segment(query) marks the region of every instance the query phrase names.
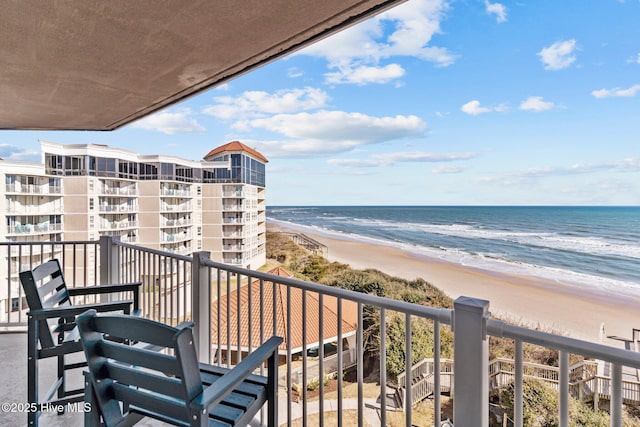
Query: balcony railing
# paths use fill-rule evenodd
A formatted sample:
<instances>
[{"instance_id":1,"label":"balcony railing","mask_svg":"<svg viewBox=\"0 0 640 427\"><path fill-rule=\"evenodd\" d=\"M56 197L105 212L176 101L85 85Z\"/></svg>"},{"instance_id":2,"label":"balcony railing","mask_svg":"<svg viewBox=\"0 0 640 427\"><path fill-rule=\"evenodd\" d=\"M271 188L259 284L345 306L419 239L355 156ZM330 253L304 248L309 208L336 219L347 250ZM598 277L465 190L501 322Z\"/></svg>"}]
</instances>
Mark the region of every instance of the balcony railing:
<instances>
[{"instance_id":1,"label":"balcony railing","mask_svg":"<svg viewBox=\"0 0 640 427\"><path fill-rule=\"evenodd\" d=\"M171 197L183 197L188 198L192 197L192 194L190 190L184 189L168 189L164 188L166 189L162 189L161 194L162 196Z\"/></svg>"},{"instance_id":2,"label":"balcony railing","mask_svg":"<svg viewBox=\"0 0 640 427\"><path fill-rule=\"evenodd\" d=\"M46 223L26 224L21 224L9 225L7 229L7 234L35 234L57 232L62 231L62 224L52 224L44 222Z\"/></svg>"},{"instance_id":3,"label":"balcony railing","mask_svg":"<svg viewBox=\"0 0 640 427\"><path fill-rule=\"evenodd\" d=\"M99 206L99 212L104 213L129 213L137 211L137 205L128 205L124 204L118 205L104 205L104 204Z\"/></svg>"},{"instance_id":4,"label":"balcony railing","mask_svg":"<svg viewBox=\"0 0 640 427\"><path fill-rule=\"evenodd\" d=\"M190 226L193 224L193 220L189 218L183 218L179 219L163 219L161 222L161 227L173 227L186 226Z\"/></svg>"},{"instance_id":5,"label":"balcony railing","mask_svg":"<svg viewBox=\"0 0 640 427\"><path fill-rule=\"evenodd\" d=\"M404 374L398 377L403 396L406 427L414 424L412 404L418 379L430 376L434 413L433 425L439 426L442 418L440 394L432 391L450 389L454 394L453 416L456 427L487 427L489 417L489 391L492 383L514 381L514 426L523 425L523 379L527 376L545 376L557 385L559 396L559 426L568 426L569 397L588 385L610 400L611 426L621 426L622 403L632 398L633 391L622 379L623 367L640 369L640 353L515 326L489 317L489 301L460 297L455 301L453 309L437 309L213 262L206 251L187 257L125 243L104 235L99 242L76 242L50 243L52 249L34 257L33 244L0 243L5 259L2 269L7 279L17 275L17 265L35 265L53 256L62 258L67 280L74 285L98 279L100 283L143 281L142 310L146 317L170 324L191 320L195 325L194 332L201 361L228 366L238 362L272 335L284 336L286 342L280 349L280 424L291 423L299 417L306 421L316 410L322 426L329 407L336 409L340 425L345 409L354 402L359 426L364 425L365 414L373 404L381 425L385 425L393 402L387 393L387 354L391 344L386 321L392 314L401 316L405 327L401 345L405 353ZM412 349L425 344L412 342L412 327L416 319L428 319L433 329L433 360L411 361ZM559 367L546 367L524 362L522 349L524 342L559 350ZM515 361L488 361L488 336L506 337L514 340ZM610 364L612 375L580 380L582 374L595 372L591 362L579 367L569 365L569 354L580 355ZM338 394L330 402L324 396L324 381L319 381L318 403L312 402L308 392L310 382L334 370ZM365 357L378 356L368 362L377 363L379 397L371 398L364 395ZM454 341L454 363L441 357L441 334L450 326ZM346 367L352 364L356 380L355 398L346 397L344 387ZM364 326L373 316L383 319L366 331L385 339L366 341ZM19 311L2 319L3 324L24 324L24 314ZM322 343L336 342L335 359L326 359ZM8 288L8 298L22 297L21 292ZM6 279L0 290L0 299L7 298ZM318 347L317 357L310 357L308 349ZM357 327L350 331L347 320L352 318ZM7 255L20 253L18 260ZM424 420L414 420L422 426Z\"/></svg>"},{"instance_id":6,"label":"balcony railing","mask_svg":"<svg viewBox=\"0 0 640 427\"><path fill-rule=\"evenodd\" d=\"M7 208L7 212L12 214L21 215L19 214L28 215L34 215L34 213L40 214L54 214L62 212L62 204L56 204L44 203L40 205L19 204L15 204L11 203Z\"/></svg>"},{"instance_id":7,"label":"balcony railing","mask_svg":"<svg viewBox=\"0 0 640 427\"><path fill-rule=\"evenodd\" d=\"M6 184L5 189L6 193L32 194L40 194L44 195L51 194L57 195L61 194L61 187L59 186L40 185L30 184Z\"/></svg>"},{"instance_id":8,"label":"balcony railing","mask_svg":"<svg viewBox=\"0 0 640 427\"><path fill-rule=\"evenodd\" d=\"M100 186L98 192L102 196L125 196L136 195L138 194L136 186L122 187L116 187Z\"/></svg>"}]
</instances>

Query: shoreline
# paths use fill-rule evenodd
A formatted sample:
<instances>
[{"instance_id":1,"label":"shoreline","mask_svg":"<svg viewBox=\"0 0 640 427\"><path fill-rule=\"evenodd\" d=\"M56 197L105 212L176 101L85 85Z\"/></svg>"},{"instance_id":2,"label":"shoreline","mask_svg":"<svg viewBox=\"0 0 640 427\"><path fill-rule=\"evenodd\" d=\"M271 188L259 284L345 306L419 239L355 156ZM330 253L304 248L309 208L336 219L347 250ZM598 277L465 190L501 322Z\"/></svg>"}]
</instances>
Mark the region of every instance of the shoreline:
<instances>
[{"instance_id":1,"label":"shoreline","mask_svg":"<svg viewBox=\"0 0 640 427\"><path fill-rule=\"evenodd\" d=\"M268 223L268 229L275 231L282 230L300 232L327 246L329 260L347 264L356 269L374 268L390 275L412 280L421 278L431 283L453 299L464 296L490 300L490 311L504 320L515 323L525 323L531 327L548 329L576 338L598 343L603 334L602 344L622 346L622 341L605 338L610 335L631 339L632 328L640 326L640 298L628 297L591 288L571 285L531 276L481 269L412 253L399 248L372 243L332 237L282 224ZM606 332L600 334L602 323Z\"/></svg>"}]
</instances>

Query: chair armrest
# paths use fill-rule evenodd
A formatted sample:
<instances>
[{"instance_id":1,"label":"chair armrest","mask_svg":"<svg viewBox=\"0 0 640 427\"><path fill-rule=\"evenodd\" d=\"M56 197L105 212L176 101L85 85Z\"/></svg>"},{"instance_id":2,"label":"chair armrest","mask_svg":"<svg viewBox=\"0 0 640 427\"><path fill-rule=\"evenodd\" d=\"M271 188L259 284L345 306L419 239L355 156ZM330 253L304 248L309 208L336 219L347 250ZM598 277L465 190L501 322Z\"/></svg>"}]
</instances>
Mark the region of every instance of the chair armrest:
<instances>
[{"instance_id":1,"label":"chair armrest","mask_svg":"<svg viewBox=\"0 0 640 427\"><path fill-rule=\"evenodd\" d=\"M120 292L133 292L133 304L134 310L139 310L139 289L143 282L131 282L133 283L115 284L97 286L69 288L67 290L70 296L80 296L87 295L104 294Z\"/></svg>"},{"instance_id":2,"label":"chair armrest","mask_svg":"<svg viewBox=\"0 0 640 427\"><path fill-rule=\"evenodd\" d=\"M142 284L142 282L132 282L134 283L115 284L96 286L92 286L72 288L67 289L68 293L73 296L84 295L109 293L131 291L137 291Z\"/></svg>"},{"instance_id":3,"label":"chair armrest","mask_svg":"<svg viewBox=\"0 0 640 427\"><path fill-rule=\"evenodd\" d=\"M177 329L181 330L187 328L191 328L194 326L194 322L190 321L185 321L176 326Z\"/></svg>"},{"instance_id":4,"label":"chair armrest","mask_svg":"<svg viewBox=\"0 0 640 427\"><path fill-rule=\"evenodd\" d=\"M117 311L121 310L125 312L129 312L134 301L128 300L123 301L111 302L87 305L70 306L64 307L50 308L31 310L27 313L28 316L32 316L37 319L44 319L62 317L71 317L76 316L90 309L94 309L100 312Z\"/></svg>"},{"instance_id":5,"label":"chair armrest","mask_svg":"<svg viewBox=\"0 0 640 427\"><path fill-rule=\"evenodd\" d=\"M225 374L208 387L195 399L191 403L192 410L200 411L205 408L209 411L229 394L258 367L268 359L276 354L278 347L284 340L280 337L272 337L250 354L229 372Z\"/></svg>"}]
</instances>

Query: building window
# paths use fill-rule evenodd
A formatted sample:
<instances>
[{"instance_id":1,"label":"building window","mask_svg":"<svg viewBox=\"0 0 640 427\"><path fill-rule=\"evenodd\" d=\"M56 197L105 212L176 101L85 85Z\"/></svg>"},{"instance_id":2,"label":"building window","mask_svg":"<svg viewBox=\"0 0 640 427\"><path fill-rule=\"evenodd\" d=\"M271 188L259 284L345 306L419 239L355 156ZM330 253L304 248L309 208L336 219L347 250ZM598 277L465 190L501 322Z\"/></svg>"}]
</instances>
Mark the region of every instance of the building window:
<instances>
[{"instance_id":1,"label":"building window","mask_svg":"<svg viewBox=\"0 0 640 427\"><path fill-rule=\"evenodd\" d=\"M201 236L202 234L202 228L203 227L199 226L197 228L197 236Z\"/></svg>"},{"instance_id":2,"label":"building window","mask_svg":"<svg viewBox=\"0 0 640 427\"><path fill-rule=\"evenodd\" d=\"M94 216L90 216L89 219L89 226L90 228L94 228L95 226L95 218Z\"/></svg>"},{"instance_id":3,"label":"building window","mask_svg":"<svg viewBox=\"0 0 640 427\"><path fill-rule=\"evenodd\" d=\"M94 192L94 182L93 180L89 180L89 192Z\"/></svg>"},{"instance_id":4,"label":"building window","mask_svg":"<svg viewBox=\"0 0 640 427\"><path fill-rule=\"evenodd\" d=\"M64 156L64 169L65 175L76 176L83 175L84 170L84 158L81 156Z\"/></svg>"},{"instance_id":5,"label":"building window","mask_svg":"<svg viewBox=\"0 0 640 427\"><path fill-rule=\"evenodd\" d=\"M199 186L196 186L196 193L199 197L202 193L202 189L201 186L197 185Z\"/></svg>"},{"instance_id":6,"label":"building window","mask_svg":"<svg viewBox=\"0 0 640 427\"><path fill-rule=\"evenodd\" d=\"M94 210L94 205L95 203L93 198L89 198L89 210Z\"/></svg>"},{"instance_id":7,"label":"building window","mask_svg":"<svg viewBox=\"0 0 640 427\"><path fill-rule=\"evenodd\" d=\"M10 311L12 312L16 312L21 310L22 309L27 307L26 297L22 297L22 301L18 298L11 298L11 307Z\"/></svg>"}]
</instances>

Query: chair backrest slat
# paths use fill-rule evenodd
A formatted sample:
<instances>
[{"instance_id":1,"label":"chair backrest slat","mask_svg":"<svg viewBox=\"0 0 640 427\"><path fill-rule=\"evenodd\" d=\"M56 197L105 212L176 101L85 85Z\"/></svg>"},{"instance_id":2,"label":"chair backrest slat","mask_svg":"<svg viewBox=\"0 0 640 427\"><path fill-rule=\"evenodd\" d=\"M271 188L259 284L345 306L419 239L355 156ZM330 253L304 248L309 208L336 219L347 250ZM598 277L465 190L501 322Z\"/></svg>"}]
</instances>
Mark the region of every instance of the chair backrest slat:
<instances>
[{"instance_id":1,"label":"chair backrest slat","mask_svg":"<svg viewBox=\"0 0 640 427\"><path fill-rule=\"evenodd\" d=\"M107 376L117 382L133 386L139 389L150 390L163 390L163 393L172 397L183 400L185 399L184 390L180 380L174 377L170 377L157 375L150 372L141 372L138 367L133 368L119 363L107 362L104 367L108 373Z\"/></svg>"},{"instance_id":2,"label":"chair backrest slat","mask_svg":"<svg viewBox=\"0 0 640 427\"><path fill-rule=\"evenodd\" d=\"M189 419L189 405L182 401L170 399L162 394L152 394L144 392L117 382L113 382L110 386L110 391L116 401L124 402L129 405L137 406L145 409L154 408L155 416L166 417L176 420L185 419Z\"/></svg>"},{"instance_id":3,"label":"chair backrest slat","mask_svg":"<svg viewBox=\"0 0 640 427\"><path fill-rule=\"evenodd\" d=\"M65 288L64 277L61 275L53 278L49 281L41 285L38 289L38 293L41 298L45 298L49 294L59 289L60 287ZM34 279L35 281L35 276Z\"/></svg>"},{"instance_id":4,"label":"chair backrest slat","mask_svg":"<svg viewBox=\"0 0 640 427\"><path fill-rule=\"evenodd\" d=\"M69 299L69 295L65 287L57 292L51 295L47 298L41 295L41 299L43 308L54 308L64 306L70 306L71 304Z\"/></svg>"},{"instance_id":5,"label":"chair backrest slat","mask_svg":"<svg viewBox=\"0 0 640 427\"><path fill-rule=\"evenodd\" d=\"M117 314L97 316L95 310L90 310L77 318L77 324L80 332L96 397L107 425L115 425L124 419L119 403L123 403L124 407L137 406L159 418L163 417L188 419L191 401L202 393L203 387L199 372L192 332L190 328L176 328L146 319ZM114 338L122 338L128 342L135 341L166 347L166 352L153 351L113 341ZM171 378L161 378L162 374L171 376Z\"/></svg>"},{"instance_id":6,"label":"chair backrest slat","mask_svg":"<svg viewBox=\"0 0 640 427\"><path fill-rule=\"evenodd\" d=\"M107 358L116 360L120 362L161 372L167 375L176 376L180 375L182 371L176 360L175 356L170 355L160 352L142 348L129 346L122 344L105 340L91 350L97 355Z\"/></svg>"},{"instance_id":7,"label":"chair backrest slat","mask_svg":"<svg viewBox=\"0 0 640 427\"><path fill-rule=\"evenodd\" d=\"M174 338L178 331L177 328L150 320L145 318L137 318L133 319L129 316L96 316L92 321L92 329L113 336L117 336L128 339L133 341L142 342L164 347L170 347L175 346Z\"/></svg>"},{"instance_id":8,"label":"chair backrest slat","mask_svg":"<svg viewBox=\"0 0 640 427\"><path fill-rule=\"evenodd\" d=\"M52 276L56 277L61 270L59 262L57 259L52 259L32 269L33 274L36 281L42 280L45 276Z\"/></svg>"},{"instance_id":9,"label":"chair backrest slat","mask_svg":"<svg viewBox=\"0 0 640 427\"><path fill-rule=\"evenodd\" d=\"M45 308L53 308L59 306L66 306L70 305L68 294L62 271L58 259L52 259L36 267L32 270L20 272L19 276L30 310L37 310ZM50 348L54 346L55 342L51 329L55 326L55 318L49 321L43 320L38 321L38 339L42 348ZM59 291L52 297L45 298L46 296L57 289ZM46 280L44 284L39 286L43 280L48 277L52 279Z\"/></svg>"}]
</instances>

